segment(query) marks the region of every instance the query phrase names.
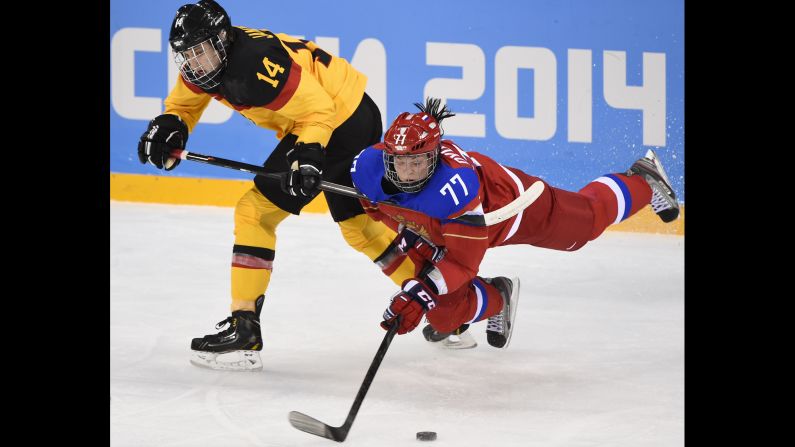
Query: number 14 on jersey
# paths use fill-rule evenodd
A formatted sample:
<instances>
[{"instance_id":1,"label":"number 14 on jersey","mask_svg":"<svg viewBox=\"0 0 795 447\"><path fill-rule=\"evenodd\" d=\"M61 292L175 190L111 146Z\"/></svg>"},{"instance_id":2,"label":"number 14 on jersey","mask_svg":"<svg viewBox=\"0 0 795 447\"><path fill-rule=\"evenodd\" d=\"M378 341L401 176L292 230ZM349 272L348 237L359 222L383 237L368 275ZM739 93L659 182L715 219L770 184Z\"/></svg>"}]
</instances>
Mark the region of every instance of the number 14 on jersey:
<instances>
[{"instance_id":1,"label":"number 14 on jersey","mask_svg":"<svg viewBox=\"0 0 795 447\"><path fill-rule=\"evenodd\" d=\"M267 76L259 72L257 74L258 79L262 80L268 83L275 88L279 85L279 80L275 79L278 74L284 73L284 67L278 64L271 62L268 57L264 57L262 62L269 76Z\"/></svg>"}]
</instances>

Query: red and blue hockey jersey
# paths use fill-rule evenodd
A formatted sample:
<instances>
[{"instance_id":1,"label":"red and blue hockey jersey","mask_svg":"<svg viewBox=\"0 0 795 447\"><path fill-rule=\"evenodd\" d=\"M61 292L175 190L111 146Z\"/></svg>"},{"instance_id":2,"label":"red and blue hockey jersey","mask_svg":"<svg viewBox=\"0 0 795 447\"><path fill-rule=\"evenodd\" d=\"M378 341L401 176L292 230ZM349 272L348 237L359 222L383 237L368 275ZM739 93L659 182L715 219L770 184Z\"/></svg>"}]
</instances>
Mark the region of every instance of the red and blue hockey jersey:
<instances>
[{"instance_id":1,"label":"red and blue hockey jersey","mask_svg":"<svg viewBox=\"0 0 795 447\"><path fill-rule=\"evenodd\" d=\"M383 144L378 144L362 151L353 162L351 173L354 185L370 200L361 200L366 212L375 219L382 221L397 232L402 224L436 246L447 250L445 256L434 264L442 276L441 280L434 279L438 290L454 291L468 283L476 276L486 250L491 247L511 244L510 238L517 232L519 222L516 217L492 226L470 223L452 219L468 215L480 216L505 205L515 199L532 181L528 176L517 169L503 166L485 155L474 152L467 153L450 140L443 140L438 164L431 178L420 192L388 194L381 185L384 180ZM390 203L410 209L390 207Z\"/></svg>"}]
</instances>

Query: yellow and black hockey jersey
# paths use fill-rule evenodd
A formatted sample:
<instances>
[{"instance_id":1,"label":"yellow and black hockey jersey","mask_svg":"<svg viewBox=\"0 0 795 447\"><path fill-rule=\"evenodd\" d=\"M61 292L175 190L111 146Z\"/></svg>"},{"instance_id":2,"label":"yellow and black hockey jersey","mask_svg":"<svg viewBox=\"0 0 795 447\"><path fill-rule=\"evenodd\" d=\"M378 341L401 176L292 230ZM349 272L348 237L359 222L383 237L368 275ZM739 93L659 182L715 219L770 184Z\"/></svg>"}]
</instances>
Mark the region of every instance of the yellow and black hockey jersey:
<instances>
[{"instance_id":1,"label":"yellow and black hockey jersey","mask_svg":"<svg viewBox=\"0 0 795 447\"><path fill-rule=\"evenodd\" d=\"M233 28L233 43L221 84L214 89L205 91L179 77L178 82L165 100L165 113L179 115L192 131L209 102L213 98L244 115L258 126L275 130L279 139L290 133L298 135L298 142L317 142L326 147L334 129L338 127L354 112L362 98L367 80L366 76L355 69L344 59L328 54L311 41L295 39L284 34L276 34L264 29L254 29L238 26Z\"/></svg>"}]
</instances>

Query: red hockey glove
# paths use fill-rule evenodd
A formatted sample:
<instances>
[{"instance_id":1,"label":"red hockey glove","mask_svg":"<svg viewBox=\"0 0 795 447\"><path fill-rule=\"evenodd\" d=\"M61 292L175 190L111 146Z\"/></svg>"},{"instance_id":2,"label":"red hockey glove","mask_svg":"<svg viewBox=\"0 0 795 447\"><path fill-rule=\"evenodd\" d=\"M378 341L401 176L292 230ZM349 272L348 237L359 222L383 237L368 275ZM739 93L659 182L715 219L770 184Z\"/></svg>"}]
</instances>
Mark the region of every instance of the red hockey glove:
<instances>
[{"instance_id":1,"label":"red hockey glove","mask_svg":"<svg viewBox=\"0 0 795 447\"><path fill-rule=\"evenodd\" d=\"M439 262L444 256L446 250L435 245L425 239L413 231L407 228L402 228L394 242L398 249L402 252L407 254L411 251L415 251L421 258L435 263Z\"/></svg>"},{"instance_id":2,"label":"red hockey glove","mask_svg":"<svg viewBox=\"0 0 795 447\"><path fill-rule=\"evenodd\" d=\"M383 314L384 321L380 322L381 327L387 330L397 315L402 315L402 320L397 334L401 335L410 332L416 328L427 311L433 309L436 305L436 295L420 280L416 278L411 278L403 282L402 290L392 297L392 301Z\"/></svg>"}]
</instances>

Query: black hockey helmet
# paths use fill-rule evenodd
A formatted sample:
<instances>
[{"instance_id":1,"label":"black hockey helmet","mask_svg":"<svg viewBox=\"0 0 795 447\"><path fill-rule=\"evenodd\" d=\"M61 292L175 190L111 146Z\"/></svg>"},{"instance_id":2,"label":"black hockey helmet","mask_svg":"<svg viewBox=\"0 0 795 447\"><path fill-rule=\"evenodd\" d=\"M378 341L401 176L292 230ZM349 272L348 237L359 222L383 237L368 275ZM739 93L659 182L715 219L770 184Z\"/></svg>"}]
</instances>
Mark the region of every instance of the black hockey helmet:
<instances>
[{"instance_id":1,"label":"black hockey helmet","mask_svg":"<svg viewBox=\"0 0 795 447\"><path fill-rule=\"evenodd\" d=\"M206 89L214 88L220 83L221 75L226 66L228 49L231 43L231 21L225 10L213 0L201 0L194 4L187 4L180 7L173 20L169 36L169 42L175 54L177 64L185 79L193 84Z\"/></svg>"}]
</instances>

